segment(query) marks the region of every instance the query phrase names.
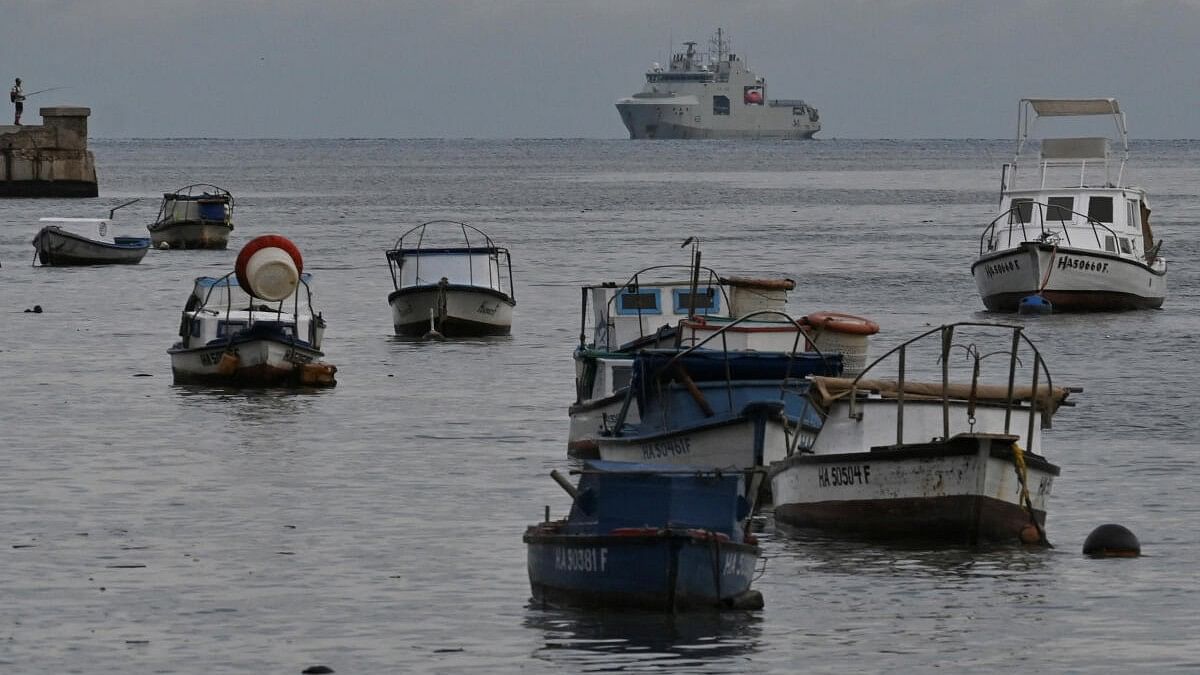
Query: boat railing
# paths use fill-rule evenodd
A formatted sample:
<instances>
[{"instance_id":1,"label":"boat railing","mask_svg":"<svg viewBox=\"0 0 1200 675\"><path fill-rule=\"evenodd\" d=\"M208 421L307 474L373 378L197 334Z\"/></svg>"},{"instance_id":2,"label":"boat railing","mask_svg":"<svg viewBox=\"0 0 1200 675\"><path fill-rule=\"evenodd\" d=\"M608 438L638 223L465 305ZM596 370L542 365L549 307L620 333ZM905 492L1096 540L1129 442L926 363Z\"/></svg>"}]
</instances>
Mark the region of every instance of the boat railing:
<instances>
[{"instance_id":1,"label":"boat railing","mask_svg":"<svg viewBox=\"0 0 1200 675\"><path fill-rule=\"evenodd\" d=\"M210 311L220 317L221 311L212 309L208 306L215 288L225 288L224 316L227 323L231 320L234 309L233 288L239 288L236 283L235 273L231 272L217 279L210 285L201 303L196 307L196 311ZM255 311L271 312L277 316L283 313L285 303L291 298L293 321L298 329L300 314L300 294L297 289L290 297L276 301L276 310L266 300L250 295L251 303L248 308L251 315L247 328L252 327L256 322L253 317ZM322 316L313 309L312 302L312 292L305 273L297 281L303 288L310 321L308 342L315 345L317 332L323 321ZM294 345L299 341L298 330L292 330L289 342ZM226 342L230 344L237 333L226 333ZM261 305L255 305L254 301L260 301Z\"/></svg>"},{"instance_id":2,"label":"boat railing","mask_svg":"<svg viewBox=\"0 0 1200 675\"><path fill-rule=\"evenodd\" d=\"M663 270L685 270L690 280L695 270L691 265L670 264L647 267L637 271L622 284L604 283L601 288L615 289L614 293L607 299L602 318L605 333L610 336L615 332L614 306L624 293L637 293L641 286L643 278L651 273L661 274ZM589 293L597 286L582 286L581 291L581 330L579 335L580 347L587 347ZM729 307L730 299L724 288L720 275L711 268L702 265L699 269L707 276L703 281L704 288L715 288L720 294L725 307ZM658 315L644 314L640 303L635 314L638 320L638 339L656 335L663 327L656 325L650 333L646 330L645 317ZM594 335L595 346L600 347L598 335ZM615 345L605 344L605 348L611 348ZM600 326L593 326L594 334ZM654 284L663 282L649 282Z\"/></svg>"},{"instance_id":3,"label":"boat railing","mask_svg":"<svg viewBox=\"0 0 1200 675\"><path fill-rule=\"evenodd\" d=\"M473 286L478 285L475 278L475 266L469 257L473 252L484 253L488 256L488 288L497 288L515 300L515 287L513 283L510 255L508 249L497 247L491 237L478 228L459 221L447 220L432 220L409 229L400 236L386 254L395 289L401 289L400 272L408 257L414 262L413 278L419 282L421 274L422 251L426 245L425 238L429 226L456 225L462 234L463 248L468 254L467 277L468 283ZM501 283L507 271L507 288ZM415 237L417 243L411 245ZM472 236L476 243L472 245ZM406 248L406 239L410 245ZM435 248L444 248L440 244Z\"/></svg>"},{"instance_id":4,"label":"boat railing","mask_svg":"<svg viewBox=\"0 0 1200 675\"><path fill-rule=\"evenodd\" d=\"M991 221L980 236L979 255L996 250L999 245L1000 236L997 230L1007 225L1007 247L1013 247L1013 234L1019 230L1022 242L1032 242L1055 243L1064 239L1068 247L1072 245L1070 234L1071 227L1076 225L1076 217L1083 221L1083 226L1090 227L1097 249L1103 250L1104 245L1101 239L1101 229L1116 240L1118 236L1111 227L1088 215L1056 205L1030 201L1014 205ZM1031 238L1028 230L1035 228L1036 236ZM1052 227L1055 222L1058 226L1057 230Z\"/></svg>"},{"instance_id":5,"label":"boat railing","mask_svg":"<svg viewBox=\"0 0 1200 675\"><path fill-rule=\"evenodd\" d=\"M895 387L896 411L896 445L904 443L905 400L908 381L907 358L910 347L933 336L941 340L939 359L941 367L940 397L942 412L942 440L949 440L951 417L950 407L951 395L950 357L952 349L957 346L965 350L973 366L969 387L967 413L972 426L980 392L981 362L986 358L994 356L1008 357L1006 387L1003 391L1004 425L1003 433L1010 434L1014 410L1024 410L1023 395L1018 396L1017 375L1022 366L1019 356L1023 345L1033 354L1033 364L1029 370L1030 386L1028 393L1028 426L1026 436L1027 451L1032 451L1036 413L1041 412L1041 428L1050 429L1051 417L1056 405L1074 405L1064 400L1056 402L1052 377L1039 350L1025 334L1021 325L989 322L958 322L937 327L910 339L893 348L870 363L851 381L848 398L849 418L862 421L863 413L860 398L866 395L865 378L884 361L895 355L898 361ZM1010 333L1008 348L985 353L973 342L967 345L955 345L955 333L964 327ZM1067 392L1083 391L1078 388L1067 388ZM1044 392L1038 387L1044 376ZM921 399L928 400L930 396L922 395Z\"/></svg>"},{"instance_id":6,"label":"boat railing","mask_svg":"<svg viewBox=\"0 0 1200 675\"><path fill-rule=\"evenodd\" d=\"M156 222L163 223L174 217L173 211L175 207L174 202L179 199L188 200L198 200L206 197L220 200L226 203L228 207L227 215L231 215L234 207L234 197L228 190L209 183L197 183L182 187L173 192L164 194ZM172 208L172 212L168 213L168 207Z\"/></svg>"}]
</instances>

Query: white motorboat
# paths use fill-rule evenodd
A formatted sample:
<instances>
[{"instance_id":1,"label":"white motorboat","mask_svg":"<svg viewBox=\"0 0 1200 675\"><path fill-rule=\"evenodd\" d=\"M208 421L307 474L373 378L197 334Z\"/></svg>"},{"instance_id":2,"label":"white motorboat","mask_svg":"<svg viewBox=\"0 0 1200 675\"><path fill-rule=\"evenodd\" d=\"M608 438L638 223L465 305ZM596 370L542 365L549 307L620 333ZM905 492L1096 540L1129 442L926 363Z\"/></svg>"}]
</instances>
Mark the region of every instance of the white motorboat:
<instances>
[{"instance_id":1,"label":"white motorboat","mask_svg":"<svg viewBox=\"0 0 1200 675\"><path fill-rule=\"evenodd\" d=\"M507 249L497 247L490 237L477 228L457 221L438 220L425 223L406 231L386 253L395 289L388 296L396 334L404 336L463 337L506 335L510 333L515 302L510 256ZM456 240L452 246L445 245L447 232L452 232Z\"/></svg>"},{"instance_id":2,"label":"white motorboat","mask_svg":"<svg viewBox=\"0 0 1200 675\"><path fill-rule=\"evenodd\" d=\"M971 269L984 304L990 311L1041 311L1120 310L1161 307L1165 299L1167 262L1159 253L1162 240L1154 241L1146 190L1125 184L1125 171L1129 153L1125 118L1116 99L1022 99L1020 106L1016 158L1003 168L999 215L981 234L979 255ZM1035 122L1044 117L1092 117L1111 116L1121 148L1118 159L1112 158L1110 137L1041 138L1040 153L1031 186L1020 186L1018 168L1024 168L1024 151Z\"/></svg>"},{"instance_id":3,"label":"white motorboat","mask_svg":"<svg viewBox=\"0 0 1200 675\"><path fill-rule=\"evenodd\" d=\"M181 340L169 349L175 384L214 384L228 386L335 386L336 367L323 361L321 347L325 324L322 314L312 311L311 274L304 273L301 255L290 241L277 235L264 235L249 242L239 255L235 271L219 278L197 277L182 314L180 329Z\"/></svg>"},{"instance_id":4,"label":"white motorboat","mask_svg":"<svg viewBox=\"0 0 1200 675\"><path fill-rule=\"evenodd\" d=\"M769 474L778 523L835 534L879 538L908 537L970 543L985 541L1045 543L1046 503L1059 468L1044 458L1041 430L1049 428L1052 415L1073 390L1054 385L1040 353L1017 326L981 323L957 323L936 328L908 341L872 363L856 378L813 377L810 397L825 416L814 444L770 466ZM951 380L950 361L959 348L966 354L971 376L965 381ZM895 380L869 379L889 357L898 363Z\"/></svg>"}]
</instances>

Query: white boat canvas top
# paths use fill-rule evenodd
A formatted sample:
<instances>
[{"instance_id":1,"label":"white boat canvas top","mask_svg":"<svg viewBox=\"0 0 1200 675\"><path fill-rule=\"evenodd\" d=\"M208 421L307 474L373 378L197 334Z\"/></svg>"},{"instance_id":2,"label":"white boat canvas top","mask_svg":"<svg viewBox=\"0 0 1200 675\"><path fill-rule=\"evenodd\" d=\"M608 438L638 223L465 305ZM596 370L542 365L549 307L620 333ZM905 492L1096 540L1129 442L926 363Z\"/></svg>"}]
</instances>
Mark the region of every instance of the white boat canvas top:
<instances>
[{"instance_id":1,"label":"white boat canvas top","mask_svg":"<svg viewBox=\"0 0 1200 675\"><path fill-rule=\"evenodd\" d=\"M1025 148L1031 139L1038 140L1033 134L1039 118L1088 117L1111 117L1115 128L1115 138L1120 144L1121 153L1117 164L1113 168L1110 146L1111 138L1103 136L1073 137L1042 137L1038 162L1041 188L1046 187L1051 169L1067 167L1077 170L1078 179L1077 186L1120 187L1124 179L1124 172L1129 153L1126 120L1117 100L1110 98L1088 99L1039 99L1021 99L1019 109L1016 152L1012 164L1005 167L1001 191L1017 189L1018 170L1026 161Z\"/></svg>"},{"instance_id":2,"label":"white boat canvas top","mask_svg":"<svg viewBox=\"0 0 1200 675\"><path fill-rule=\"evenodd\" d=\"M47 217L38 219L42 227L53 226L65 231L92 240L111 244L115 243L111 229L112 221L108 219Z\"/></svg>"},{"instance_id":3,"label":"white boat canvas top","mask_svg":"<svg viewBox=\"0 0 1200 675\"><path fill-rule=\"evenodd\" d=\"M491 290L511 298L515 296L512 279L511 260L507 249L496 245L490 236L473 226L456 221L438 220L427 222L412 228L399 237L393 247L386 252L395 288L399 290L409 288L438 285L444 280L448 285L468 286Z\"/></svg>"}]
</instances>

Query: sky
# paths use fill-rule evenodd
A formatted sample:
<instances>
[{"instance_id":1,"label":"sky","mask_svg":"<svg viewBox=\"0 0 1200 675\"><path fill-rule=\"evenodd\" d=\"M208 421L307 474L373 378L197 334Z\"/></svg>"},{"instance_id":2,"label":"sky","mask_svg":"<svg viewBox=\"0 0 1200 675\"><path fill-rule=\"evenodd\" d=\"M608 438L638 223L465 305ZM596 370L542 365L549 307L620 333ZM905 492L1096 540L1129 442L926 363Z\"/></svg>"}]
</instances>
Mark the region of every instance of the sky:
<instances>
[{"instance_id":1,"label":"sky","mask_svg":"<svg viewBox=\"0 0 1200 675\"><path fill-rule=\"evenodd\" d=\"M129 0L0 0L0 79L24 78L26 92L51 87L68 87L28 99L27 118L42 105L84 105L93 109L89 135L100 138L199 137L260 138L620 138L626 135L613 103L641 88L651 63L668 61L669 47L690 39L703 43L720 26L727 32L733 50L766 80L771 98L803 98L821 111L824 138L1012 138L1021 97L1117 97L1127 113L1132 138L1200 138L1200 0Z\"/></svg>"}]
</instances>

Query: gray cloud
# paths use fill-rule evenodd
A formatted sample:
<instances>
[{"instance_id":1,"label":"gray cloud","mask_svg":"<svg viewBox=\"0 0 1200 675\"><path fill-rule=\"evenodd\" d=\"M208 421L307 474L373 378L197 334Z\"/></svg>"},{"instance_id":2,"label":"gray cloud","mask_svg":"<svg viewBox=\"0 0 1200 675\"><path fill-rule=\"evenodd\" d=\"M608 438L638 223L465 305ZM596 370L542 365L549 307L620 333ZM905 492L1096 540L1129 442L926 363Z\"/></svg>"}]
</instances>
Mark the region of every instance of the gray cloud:
<instances>
[{"instance_id":1,"label":"gray cloud","mask_svg":"<svg viewBox=\"0 0 1200 675\"><path fill-rule=\"evenodd\" d=\"M706 38L718 25L727 29L736 51L767 79L772 96L805 98L822 110L825 137L1007 137L1012 133L1017 99L1027 95L1115 96L1123 100L1134 137L1196 137L1200 77L1193 66L1200 61L1200 4L1194 0L1018 0L1007 2L963 0L736 2L708 0L629 1L463 0L420 2L273 0L160 1L144 0L6 0L0 3L0 75L23 77L29 90L68 84L72 88L30 100L30 104L73 103L93 106L92 134L98 136L367 137L621 137L624 133L612 103L641 87L642 74L651 62L666 60L669 42Z\"/></svg>"}]
</instances>

